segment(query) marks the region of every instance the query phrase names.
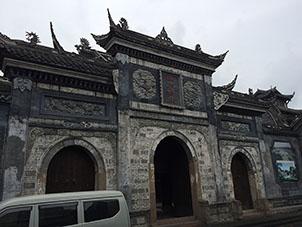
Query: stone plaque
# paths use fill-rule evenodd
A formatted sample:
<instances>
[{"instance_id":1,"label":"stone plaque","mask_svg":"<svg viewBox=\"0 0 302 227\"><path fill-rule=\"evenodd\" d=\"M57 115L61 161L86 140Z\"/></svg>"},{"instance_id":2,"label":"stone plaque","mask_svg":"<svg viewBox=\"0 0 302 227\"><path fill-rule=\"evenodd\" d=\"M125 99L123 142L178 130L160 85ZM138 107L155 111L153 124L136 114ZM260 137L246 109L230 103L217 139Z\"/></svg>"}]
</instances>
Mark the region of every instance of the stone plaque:
<instances>
[{"instance_id":1,"label":"stone plaque","mask_svg":"<svg viewBox=\"0 0 302 227\"><path fill-rule=\"evenodd\" d=\"M162 105L166 105L172 107L183 108L182 96L181 83L181 79L180 75L178 75L166 72L161 72L161 95Z\"/></svg>"},{"instance_id":2,"label":"stone plaque","mask_svg":"<svg viewBox=\"0 0 302 227\"><path fill-rule=\"evenodd\" d=\"M246 123L242 123L229 121L221 121L221 125L222 129L228 130L236 132L246 133L250 132L250 125Z\"/></svg>"},{"instance_id":3,"label":"stone plaque","mask_svg":"<svg viewBox=\"0 0 302 227\"><path fill-rule=\"evenodd\" d=\"M156 80L154 76L151 72L145 70L137 69L133 74L133 91L135 95L137 98L146 99L152 99L156 94Z\"/></svg>"},{"instance_id":4,"label":"stone plaque","mask_svg":"<svg viewBox=\"0 0 302 227\"><path fill-rule=\"evenodd\" d=\"M200 109L202 101L202 91L201 87L197 82L193 81L186 81L184 84L184 102L186 107L190 109Z\"/></svg>"},{"instance_id":5,"label":"stone plaque","mask_svg":"<svg viewBox=\"0 0 302 227\"><path fill-rule=\"evenodd\" d=\"M104 104L85 102L86 101L74 100L66 99L54 97L48 97L46 96L44 101L43 112L48 114L63 115L81 116L86 117L92 117L97 118L101 116L105 116L105 106Z\"/></svg>"}]
</instances>

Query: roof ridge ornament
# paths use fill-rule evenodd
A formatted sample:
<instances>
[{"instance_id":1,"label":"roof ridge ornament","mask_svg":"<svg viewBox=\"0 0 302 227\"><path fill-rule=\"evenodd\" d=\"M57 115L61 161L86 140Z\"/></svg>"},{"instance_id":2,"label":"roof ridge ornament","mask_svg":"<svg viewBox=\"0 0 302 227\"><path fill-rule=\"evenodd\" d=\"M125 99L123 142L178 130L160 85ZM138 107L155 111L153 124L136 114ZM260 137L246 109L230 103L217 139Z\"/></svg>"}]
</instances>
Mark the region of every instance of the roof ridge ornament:
<instances>
[{"instance_id":1,"label":"roof ridge ornament","mask_svg":"<svg viewBox=\"0 0 302 227\"><path fill-rule=\"evenodd\" d=\"M57 39L55 34L54 31L53 26L51 21L50 23L50 27L53 44L55 50L56 49L59 53L64 52L64 51L63 47L62 47Z\"/></svg>"},{"instance_id":2,"label":"roof ridge ornament","mask_svg":"<svg viewBox=\"0 0 302 227\"><path fill-rule=\"evenodd\" d=\"M110 13L109 8L107 8L107 10L109 22L110 27L116 27L116 25L113 20Z\"/></svg>"},{"instance_id":3,"label":"roof ridge ornament","mask_svg":"<svg viewBox=\"0 0 302 227\"><path fill-rule=\"evenodd\" d=\"M202 49L201 48L200 44L196 44L195 49L196 52L199 53L203 53Z\"/></svg>"},{"instance_id":4,"label":"roof ridge ornament","mask_svg":"<svg viewBox=\"0 0 302 227\"><path fill-rule=\"evenodd\" d=\"M38 35L36 33L32 32L26 32L26 40L30 42L30 44L35 45L37 45L38 43L42 43L41 42Z\"/></svg>"},{"instance_id":5,"label":"roof ridge ornament","mask_svg":"<svg viewBox=\"0 0 302 227\"><path fill-rule=\"evenodd\" d=\"M119 25L118 26L123 30L128 30L129 28L128 23L126 19L122 17L119 21Z\"/></svg>"},{"instance_id":6,"label":"roof ridge ornament","mask_svg":"<svg viewBox=\"0 0 302 227\"><path fill-rule=\"evenodd\" d=\"M160 34L157 35L155 39L161 43L165 45L172 46L174 45L172 41L168 36L167 31L166 33L165 27L163 27L160 33Z\"/></svg>"},{"instance_id":7,"label":"roof ridge ornament","mask_svg":"<svg viewBox=\"0 0 302 227\"><path fill-rule=\"evenodd\" d=\"M80 38L80 43L79 45L75 45L76 48L78 52L78 54L83 55L87 54L91 49L91 47L89 41L85 38Z\"/></svg>"},{"instance_id":8,"label":"roof ridge ornament","mask_svg":"<svg viewBox=\"0 0 302 227\"><path fill-rule=\"evenodd\" d=\"M227 91L232 91L235 86L238 76L238 74L236 74L234 79L228 84L222 86L216 87L219 89Z\"/></svg>"}]
</instances>

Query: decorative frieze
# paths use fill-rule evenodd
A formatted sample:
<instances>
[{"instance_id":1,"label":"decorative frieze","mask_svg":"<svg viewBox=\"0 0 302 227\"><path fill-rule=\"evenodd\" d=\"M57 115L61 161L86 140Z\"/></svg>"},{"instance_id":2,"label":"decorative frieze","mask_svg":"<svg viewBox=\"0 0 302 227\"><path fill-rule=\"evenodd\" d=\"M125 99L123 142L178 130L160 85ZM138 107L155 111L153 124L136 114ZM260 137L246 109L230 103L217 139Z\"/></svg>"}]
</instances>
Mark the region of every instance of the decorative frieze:
<instances>
[{"instance_id":1,"label":"decorative frieze","mask_svg":"<svg viewBox=\"0 0 302 227\"><path fill-rule=\"evenodd\" d=\"M51 97L46 96L44 100L44 103L42 111L45 113L51 114L62 115L68 115L86 117L93 117L97 118L101 116L105 116L105 105L100 103L94 103L76 100L64 99L63 98Z\"/></svg>"},{"instance_id":2,"label":"decorative frieze","mask_svg":"<svg viewBox=\"0 0 302 227\"><path fill-rule=\"evenodd\" d=\"M137 98L146 99L152 99L156 94L156 80L154 76L151 72L145 70L137 69L133 74L133 91L135 95Z\"/></svg>"},{"instance_id":3,"label":"decorative frieze","mask_svg":"<svg viewBox=\"0 0 302 227\"><path fill-rule=\"evenodd\" d=\"M251 131L250 126L248 123L243 123L228 121L221 121L221 127L222 129L236 132L247 133Z\"/></svg>"},{"instance_id":4,"label":"decorative frieze","mask_svg":"<svg viewBox=\"0 0 302 227\"><path fill-rule=\"evenodd\" d=\"M184 84L184 102L186 107L193 109L200 109L200 108L202 101L202 91L201 87L197 82L193 81L186 81Z\"/></svg>"}]
</instances>

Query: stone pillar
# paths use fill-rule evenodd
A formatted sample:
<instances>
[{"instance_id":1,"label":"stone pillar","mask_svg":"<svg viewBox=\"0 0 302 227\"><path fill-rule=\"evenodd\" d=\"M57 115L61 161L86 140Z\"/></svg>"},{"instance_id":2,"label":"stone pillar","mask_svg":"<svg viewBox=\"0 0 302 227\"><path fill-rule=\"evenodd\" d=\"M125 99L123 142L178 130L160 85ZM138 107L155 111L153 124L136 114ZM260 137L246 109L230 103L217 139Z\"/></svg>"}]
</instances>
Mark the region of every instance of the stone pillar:
<instances>
[{"instance_id":1,"label":"stone pillar","mask_svg":"<svg viewBox=\"0 0 302 227\"><path fill-rule=\"evenodd\" d=\"M8 132L5 151L4 158L4 172L3 195L3 199L8 199L20 195L22 190L21 184L25 161L27 135L28 127L28 120L30 112L31 100L32 81L25 78L17 77L13 79L12 99L10 109L10 113L8 121Z\"/></svg>"},{"instance_id":2,"label":"stone pillar","mask_svg":"<svg viewBox=\"0 0 302 227\"><path fill-rule=\"evenodd\" d=\"M118 189L123 192L126 198L129 207L131 210L131 194L130 169L130 131L129 133L130 127L130 121L129 123L130 118L128 114L128 111L118 111L118 119L119 123L118 130Z\"/></svg>"},{"instance_id":3,"label":"stone pillar","mask_svg":"<svg viewBox=\"0 0 302 227\"><path fill-rule=\"evenodd\" d=\"M126 198L130 212L131 210L131 188L130 157L130 129L129 102L129 78L128 71L129 59L127 55L118 53L115 57L115 60L117 64L119 69L114 71L113 74L115 88L118 94L118 150L118 155L117 153L118 161L118 189L123 192Z\"/></svg>"},{"instance_id":4,"label":"stone pillar","mask_svg":"<svg viewBox=\"0 0 302 227\"><path fill-rule=\"evenodd\" d=\"M8 118L9 108L11 96L11 84L8 80L0 78L0 199L1 201L3 190L3 178L4 164L3 160L4 152L4 148L6 140L7 134L7 130Z\"/></svg>"}]
</instances>

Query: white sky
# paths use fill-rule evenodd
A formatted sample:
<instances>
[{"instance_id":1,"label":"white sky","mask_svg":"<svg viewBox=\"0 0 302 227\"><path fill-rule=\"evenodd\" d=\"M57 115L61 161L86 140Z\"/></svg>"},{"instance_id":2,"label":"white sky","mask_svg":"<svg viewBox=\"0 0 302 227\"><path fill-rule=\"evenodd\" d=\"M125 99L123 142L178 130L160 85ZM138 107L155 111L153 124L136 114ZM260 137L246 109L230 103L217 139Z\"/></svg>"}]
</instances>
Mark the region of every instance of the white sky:
<instances>
[{"instance_id":1,"label":"white sky","mask_svg":"<svg viewBox=\"0 0 302 227\"><path fill-rule=\"evenodd\" d=\"M52 42L49 27L49 21L53 22L56 35L61 44L66 50L76 52L74 45L78 44L81 37L87 38L93 48L100 49L89 33L100 34L108 33L109 29L106 9L109 8L112 16L117 24L121 17L127 18L129 29L155 37L161 30L163 26L174 43L193 49L197 43L201 44L202 50L210 54L217 55L230 50L224 62L213 75L213 85L222 85L228 83L234 78L235 74L239 75L235 90L247 93L248 88L257 89L268 89L272 86L276 86L282 93L291 94L294 90L296 94L289 106L302 109L302 88L300 91L302 71L302 0L186 0L122 0L118 1L112 0L53 0L49 1L35 0L0 0L0 31L14 39L25 39L25 31L32 31L38 34L43 45L51 46Z\"/></svg>"}]
</instances>

